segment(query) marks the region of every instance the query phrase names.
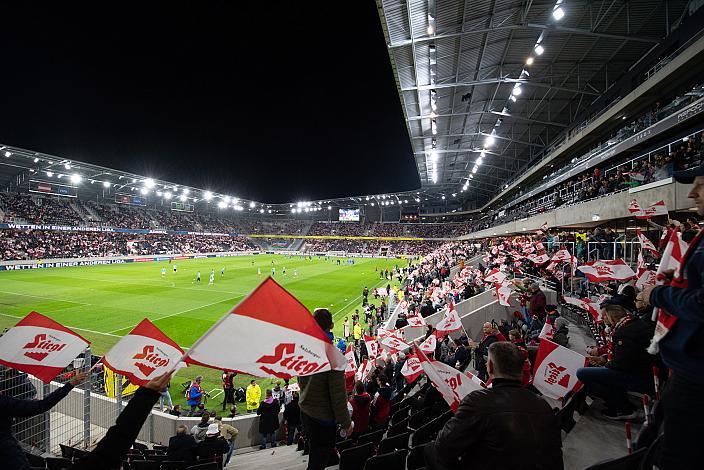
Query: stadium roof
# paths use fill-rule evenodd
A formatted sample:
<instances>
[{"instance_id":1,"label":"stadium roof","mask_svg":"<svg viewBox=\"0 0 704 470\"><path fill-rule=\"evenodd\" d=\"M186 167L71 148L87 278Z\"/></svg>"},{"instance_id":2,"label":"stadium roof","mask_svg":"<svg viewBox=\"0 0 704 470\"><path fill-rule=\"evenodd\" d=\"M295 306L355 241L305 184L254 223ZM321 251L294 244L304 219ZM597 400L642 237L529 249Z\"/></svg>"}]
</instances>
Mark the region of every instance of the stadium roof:
<instances>
[{"instance_id":1,"label":"stadium roof","mask_svg":"<svg viewBox=\"0 0 704 470\"><path fill-rule=\"evenodd\" d=\"M423 189L459 194L460 198L486 200L497 194L507 181L529 166L587 107L666 36L666 25L673 25L688 7L685 0L596 0L592 1L552 0L376 0Z\"/></svg>"}]
</instances>

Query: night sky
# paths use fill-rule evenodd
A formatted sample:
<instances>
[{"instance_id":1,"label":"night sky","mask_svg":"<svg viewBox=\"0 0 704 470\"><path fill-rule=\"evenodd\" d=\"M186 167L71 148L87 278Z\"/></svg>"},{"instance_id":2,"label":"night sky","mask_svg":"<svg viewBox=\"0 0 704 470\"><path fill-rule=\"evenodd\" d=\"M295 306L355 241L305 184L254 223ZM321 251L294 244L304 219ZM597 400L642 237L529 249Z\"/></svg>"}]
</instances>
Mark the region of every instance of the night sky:
<instances>
[{"instance_id":1,"label":"night sky","mask_svg":"<svg viewBox=\"0 0 704 470\"><path fill-rule=\"evenodd\" d=\"M4 143L265 202L283 202L415 189L420 185L374 0L346 2L308 1L225 2L221 1L166 2L16 2L3 6L0 33L0 141Z\"/></svg>"}]
</instances>

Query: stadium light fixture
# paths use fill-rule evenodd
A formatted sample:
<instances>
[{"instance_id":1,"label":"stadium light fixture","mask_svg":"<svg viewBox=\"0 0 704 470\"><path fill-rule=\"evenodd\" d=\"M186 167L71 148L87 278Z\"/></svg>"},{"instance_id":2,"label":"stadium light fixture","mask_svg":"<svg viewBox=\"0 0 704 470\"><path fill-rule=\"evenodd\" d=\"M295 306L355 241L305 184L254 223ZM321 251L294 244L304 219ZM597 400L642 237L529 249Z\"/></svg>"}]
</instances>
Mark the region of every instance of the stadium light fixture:
<instances>
[{"instance_id":1,"label":"stadium light fixture","mask_svg":"<svg viewBox=\"0 0 704 470\"><path fill-rule=\"evenodd\" d=\"M333 209L332 208L332 206L328 205L327 208L329 210ZM372 204L373 206L373 203Z\"/></svg>"},{"instance_id":2,"label":"stadium light fixture","mask_svg":"<svg viewBox=\"0 0 704 470\"><path fill-rule=\"evenodd\" d=\"M492 147L495 143L495 137L492 135L490 135L486 138L485 143L485 147Z\"/></svg>"},{"instance_id":3,"label":"stadium light fixture","mask_svg":"<svg viewBox=\"0 0 704 470\"><path fill-rule=\"evenodd\" d=\"M144 195L148 194L149 190L146 188L144 187L140 189L141 194Z\"/></svg>"},{"instance_id":4,"label":"stadium light fixture","mask_svg":"<svg viewBox=\"0 0 704 470\"><path fill-rule=\"evenodd\" d=\"M375 205L375 203L373 202L371 202L371 206L374 207Z\"/></svg>"},{"instance_id":5,"label":"stadium light fixture","mask_svg":"<svg viewBox=\"0 0 704 470\"><path fill-rule=\"evenodd\" d=\"M434 29L432 25L429 25L427 28L427 34L429 35L433 35L434 33Z\"/></svg>"},{"instance_id":6,"label":"stadium light fixture","mask_svg":"<svg viewBox=\"0 0 704 470\"><path fill-rule=\"evenodd\" d=\"M511 94L510 98L512 102L516 102L517 100L516 96L512 95Z\"/></svg>"},{"instance_id":7,"label":"stadium light fixture","mask_svg":"<svg viewBox=\"0 0 704 470\"><path fill-rule=\"evenodd\" d=\"M52 176L53 178L53 172L49 171L48 172L47 170L46 175L51 178Z\"/></svg>"},{"instance_id":8,"label":"stadium light fixture","mask_svg":"<svg viewBox=\"0 0 704 470\"><path fill-rule=\"evenodd\" d=\"M136 183L137 182L136 178L133 178L132 181L132 183Z\"/></svg>"},{"instance_id":9,"label":"stadium light fixture","mask_svg":"<svg viewBox=\"0 0 704 470\"><path fill-rule=\"evenodd\" d=\"M565 14L564 10L560 7L559 6L554 9L552 14L553 18L557 21L560 21L565 15Z\"/></svg>"},{"instance_id":10,"label":"stadium light fixture","mask_svg":"<svg viewBox=\"0 0 704 470\"><path fill-rule=\"evenodd\" d=\"M540 44L536 44L534 51L538 56L540 56L544 53L544 49L542 45Z\"/></svg>"},{"instance_id":11,"label":"stadium light fixture","mask_svg":"<svg viewBox=\"0 0 704 470\"><path fill-rule=\"evenodd\" d=\"M71 166L69 162L68 162L64 163L65 170L66 168L67 170L71 168ZM6 156L8 156L7 153Z\"/></svg>"},{"instance_id":12,"label":"stadium light fixture","mask_svg":"<svg viewBox=\"0 0 704 470\"><path fill-rule=\"evenodd\" d=\"M434 120L437 116L437 115L438 114L433 111L431 111L429 115L430 118Z\"/></svg>"},{"instance_id":13,"label":"stadium light fixture","mask_svg":"<svg viewBox=\"0 0 704 470\"><path fill-rule=\"evenodd\" d=\"M103 183L103 187L105 188L109 188L111 185L112 184L108 181L104 181Z\"/></svg>"},{"instance_id":14,"label":"stadium light fixture","mask_svg":"<svg viewBox=\"0 0 704 470\"><path fill-rule=\"evenodd\" d=\"M33 163L37 163L39 162L39 158L37 157L35 157L33 161L35 162Z\"/></svg>"},{"instance_id":15,"label":"stadium light fixture","mask_svg":"<svg viewBox=\"0 0 704 470\"><path fill-rule=\"evenodd\" d=\"M441 197L442 200L445 200L446 198L443 194Z\"/></svg>"},{"instance_id":16,"label":"stadium light fixture","mask_svg":"<svg viewBox=\"0 0 704 470\"><path fill-rule=\"evenodd\" d=\"M75 173L71 175L70 179L73 184L78 184L80 183L82 179L81 175Z\"/></svg>"},{"instance_id":17,"label":"stadium light fixture","mask_svg":"<svg viewBox=\"0 0 704 470\"><path fill-rule=\"evenodd\" d=\"M452 193L452 197L456 197L458 195L456 193Z\"/></svg>"},{"instance_id":18,"label":"stadium light fixture","mask_svg":"<svg viewBox=\"0 0 704 470\"><path fill-rule=\"evenodd\" d=\"M204 194L204 199L207 201L211 200L213 196L213 193L210 191L205 191Z\"/></svg>"},{"instance_id":19,"label":"stadium light fixture","mask_svg":"<svg viewBox=\"0 0 704 470\"><path fill-rule=\"evenodd\" d=\"M155 185L155 183L153 179L151 178L147 178L144 182L146 188L153 188Z\"/></svg>"},{"instance_id":20,"label":"stadium light fixture","mask_svg":"<svg viewBox=\"0 0 704 470\"><path fill-rule=\"evenodd\" d=\"M188 195L190 191L189 190L188 188L183 188L182 194L183 193L184 195Z\"/></svg>"},{"instance_id":21,"label":"stadium light fixture","mask_svg":"<svg viewBox=\"0 0 704 470\"><path fill-rule=\"evenodd\" d=\"M249 207L251 208L255 208L256 207L256 203L252 201L252 202L249 203Z\"/></svg>"},{"instance_id":22,"label":"stadium light fixture","mask_svg":"<svg viewBox=\"0 0 704 470\"><path fill-rule=\"evenodd\" d=\"M227 207L227 205L224 201L220 201L218 204L218 207L221 209L223 209Z\"/></svg>"},{"instance_id":23,"label":"stadium light fixture","mask_svg":"<svg viewBox=\"0 0 704 470\"><path fill-rule=\"evenodd\" d=\"M9 151L5 151L4 155L7 159L8 158L13 154Z\"/></svg>"},{"instance_id":24,"label":"stadium light fixture","mask_svg":"<svg viewBox=\"0 0 704 470\"><path fill-rule=\"evenodd\" d=\"M513 96L518 96L521 94L522 90L519 84L518 84L513 88L512 93Z\"/></svg>"},{"instance_id":25,"label":"stadium light fixture","mask_svg":"<svg viewBox=\"0 0 704 470\"><path fill-rule=\"evenodd\" d=\"M475 165L472 170L472 173L475 174L476 174L476 173L478 169L477 165Z\"/></svg>"},{"instance_id":26,"label":"stadium light fixture","mask_svg":"<svg viewBox=\"0 0 704 470\"><path fill-rule=\"evenodd\" d=\"M222 199L224 200L226 204L229 204L231 200L231 197L230 196L226 196Z\"/></svg>"},{"instance_id":27,"label":"stadium light fixture","mask_svg":"<svg viewBox=\"0 0 704 470\"><path fill-rule=\"evenodd\" d=\"M531 65L534 63L534 58L531 56L526 59L526 65L530 66Z\"/></svg>"},{"instance_id":28,"label":"stadium light fixture","mask_svg":"<svg viewBox=\"0 0 704 470\"><path fill-rule=\"evenodd\" d=\"M183 194L179 196L179 200L183 202L185 202L187 199L185 195Z\"/></svg>"},{"instance_id":29,"label":"stadium light fixture","mask_svg":"<svg viewBox=\"0 0 704 470\"><path fill-rule=\"evenodd\" d=\"M260 209L260 213L262 213L262 214L266 211L263 209L264 208Z\"/></svg>"},{"instance_id":30,"label":"stadium light fixture","mask_svg":"<svg viewBox=\"0 0 704 470\"><path fill-rule=\"evenodd\" d=\"M162 191L156 191L156 195L159 197L161 197L163 195Z\"/></svg>"},{"instance_id":31,"label":"stadium light fixture","mask_svg":"<svg viewBox=\"0 0 704 470\"><path fill-rule=\"evenodd\" d=\"M170 192L166 192L164 193L164 197L166 200L170 200L172 196L172 193Z\"/></svg>"},{"instance_id":32,"label":"stadium light fixture","mask_svg":"<svg viewBox=\"0 0 704 470\"><path fill-rule=\"evenodd\" d=\"M271 214L272 212L272 210L270 209L268 209L268 213Z\"/></svg>"},{"instance_id":33,"label":"stadium light fixture","mask_svg":"<svg viewBox=\"0 0 704 470\"><path fill-rule=\"evenodd\" d=\"M291 208L291 213L296 213L296 208Z\"/></svg>"}]
</instances>

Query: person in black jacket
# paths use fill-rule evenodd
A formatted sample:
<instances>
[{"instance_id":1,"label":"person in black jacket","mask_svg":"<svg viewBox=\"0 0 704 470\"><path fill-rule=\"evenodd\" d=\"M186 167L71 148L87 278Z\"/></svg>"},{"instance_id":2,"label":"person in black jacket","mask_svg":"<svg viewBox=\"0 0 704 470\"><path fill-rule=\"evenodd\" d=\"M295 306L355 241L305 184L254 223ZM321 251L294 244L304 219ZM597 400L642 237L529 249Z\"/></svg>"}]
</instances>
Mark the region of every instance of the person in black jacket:
<instances>
[{"instance_id":1,"label":"person in black jacket","mask_svg":"<svg viewBox=\"0 0 704 470\"><path fill-rule=\"evenodd\" d=\"M525 356L513 343L500 341L490 345L488 353L487 369L492 380L492 388L474 391L463 398L454 416L450 418L438 435L435 442L427 447L425 453L426 468L479 469L485 470L518 469L562 470L561 430L554 412L544 400L522 386L521 381Z\"/></svg>"},{"instance_id":2,"label":"person in black jacket","mask_svg":"<svg viewBox=\"0 0 704 470\"><path fill-rule=\"evenodd\" d=\"M98 444L95 449L71 466L69 470L92 470L96 469L107 470L119 469L128 451L132 446L142 426L151 412L153 407L161 395L161 391L165 390L171 379L173 372L155 378L144 386L138 389L118 417L115 424L108 431L105 436Z\"/></svg>"},{"instance_id":3,"label":"person in black jacket","mask_svg":"<svg viewBox=\"0 0 704 470\"><path fill-rule=\"evenodd\" d=\"M493 333L493 325L489 322L485 322L483 326L483 335L482 340L478 343L472 340L469 341L469 347L473 350L476 370L480 379L486 382L488 377L487 366L488 348L494 343L498 341L497 337Z\"/></svg>"},{"instance_id":4,"label":"person in black jacket","mask_svg":"<svg viewBox=\"0 0 704 470\"><path fill-rule=\"evenodd\" d=\"M222 464L223 462L223 457L229 452L229 446L226 440L220 436L219 427L217 423L211 423L208 428L205 439L197 444L196 453L200 462L209 462L216 461Z\"/></svg>"},{"instance_id":5,"label":"person in black jacket","mask_svg":"<svg viewBox=\"0 0 704 470\"><path fill-rule=\"evenodd\" d=\"M300 432L302 428L301 423L300 408L298 402L299 398L298 393L294 392L291 401L285 406L283 416L287 426L287 444L292 446L296 430Z\"/></svg>"},{"instance_id":6,"label":"person in black jacket","mask_svg":"<svg viewBox=\"0 0 704 470\"><path fill-rule=\"evenodd\" d=\"M51 393L41 400L34 400L17 398L7 394L12 391L4 387L0 399L0 458L3 468L22 469L30 469L29 464L23 450L13 435L11 428L15 418L24 418L38 415L48 411L66 396L72 390L74 386L80 384L85 378L88 373L80 372L73 377L69 383ZM9 383L4 381L3 386Z\"/></svg>"},{"instance_id":7,"label":"person in black jacket","mask_svg":"<svg viewBox=\"0 0 704 470\"><path fill-rule=\"evenodd\" d=\"M184 461L187 465L191 465L195 464L195 452L197 444L193 436L188 433L188 428L184 425L179 425L175 436L171 437L169 441L167 453L168 459L172 461Z\"/></svg>"},{"instance_id":8,"label":"person in black jacket","mask_svg":"<svg viewBox=\"0 0 704 470\"><path fill-rule=\"evenodd\" d=\"M268 441L271 442L271 447L276 447L276 432L279 427L279 421L278 416L280 409L279 401L273 398L273 394L271 389L266 389L266 398L260 405L257 411L257 415L259 415L259 431L262 437L260 449L265 449Z\"/></svg>"},{"instance_id":9,"label":"person in black jacket","mask_svg":"<svg viewBox=\"0 0 704 470\"><path fill-rule=\"evenodd\" d=\"M612 331L609 347L612 359L601 356L588 356L590 365L597 366L578 369L577 376L586 386L588 394L603 398L606 403L606 410L602 412L604 416L613 419L633 419L636 415L638 409L628 401L626 391L632 391L653 394L652 366L654 357L647 353L647 349L654 332L653 325L639 319L626 308L630 300L619 294L601 304L604 322L611 327Z\"/></svg>"}]
</instances>

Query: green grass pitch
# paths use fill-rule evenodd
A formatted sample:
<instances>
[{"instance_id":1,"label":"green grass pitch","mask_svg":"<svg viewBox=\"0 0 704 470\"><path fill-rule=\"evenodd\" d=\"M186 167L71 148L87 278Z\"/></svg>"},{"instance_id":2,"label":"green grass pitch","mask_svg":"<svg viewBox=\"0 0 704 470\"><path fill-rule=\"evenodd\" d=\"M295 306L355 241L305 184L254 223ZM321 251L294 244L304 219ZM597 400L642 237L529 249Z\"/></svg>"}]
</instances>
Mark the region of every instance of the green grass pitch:
<instances>
[{"instance_id":1,"label":"green grass pitch","mask_svg":"<svg viewBox=\"0 0 704 470\"><path fill-rule=\"evenodd\" d=\"M173 265L165 261L98 266L14 271L0 271L0 328L12 326L30 311L35 310L73 329L90 341L93 354L102 355L125 334L146 317L182 347L188 347L214 323L271 273L272 266L276 267L275 279L312 311L315 307L328 307L334 315L336 336L341 333L342 319L361 306L361 293L364 286L371 288L387 285L376 270L407 265L407 260L358 258L353 266L344 261L337 265L337 258L308 260L284 255L251 255L234 257L175 260L178 270L173 274ZM179 371L172 381L171 394L174 403L185 404L180 384L197 375L203 375L205 389L215 395L221 391L220 371L198 367L190 367ZM276 379L257 379L262 389L270 387ZM245 386L251 378L243 375L236 378L236 386ZM223 398L221 394L208 404L208 409L218 407ZM211 269L215 269L215 285L207 285ZM201 273L201 284L193 282L199 269ZM162 279L161 268L166 266L166 276ZM226 270L223 278L219 273L223 266ZM223 353L227 353L227 345L223 345ZM281 274L285 266L287 275ZM293 275L297 267L299 276Z\"/></svg>"}]
</instances>

